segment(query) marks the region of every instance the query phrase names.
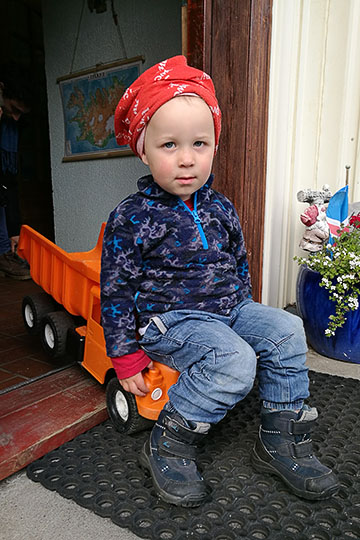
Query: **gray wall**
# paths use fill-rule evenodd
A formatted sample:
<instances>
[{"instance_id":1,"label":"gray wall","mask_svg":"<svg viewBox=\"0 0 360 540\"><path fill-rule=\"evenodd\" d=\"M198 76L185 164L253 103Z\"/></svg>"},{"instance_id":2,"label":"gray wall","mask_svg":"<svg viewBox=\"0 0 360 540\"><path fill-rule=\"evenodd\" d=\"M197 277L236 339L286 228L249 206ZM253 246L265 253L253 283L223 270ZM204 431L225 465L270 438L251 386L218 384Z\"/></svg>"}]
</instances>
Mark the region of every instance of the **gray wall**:
<instances>
[{"instance_id":1,"label":"gray wall","mask_svg":"<svg viewBox=\"0 0 360 540\"><path fill-rule=\"evenodd\" d=\"M62 107L59 87L56 82L58 77L69 74L71 65L83 0L43 0L43 19L50 134L55 234L55 242L67 251L85 251L95 246L101 224L120 200L135 191L137 178L146 173L147 169L137 157L132 156L62 163L64 148L64 128ZM128 58L140 55L145 55L144 70L159 61L181 53L181 0L115 0L115 6ZM112 19L110 1L107 1L107 12L100 14L90 13L85 0L76 52L72 70L74 72L102 63L114 61L123 56L117 31Z\"/></svg>"}]
</instances>

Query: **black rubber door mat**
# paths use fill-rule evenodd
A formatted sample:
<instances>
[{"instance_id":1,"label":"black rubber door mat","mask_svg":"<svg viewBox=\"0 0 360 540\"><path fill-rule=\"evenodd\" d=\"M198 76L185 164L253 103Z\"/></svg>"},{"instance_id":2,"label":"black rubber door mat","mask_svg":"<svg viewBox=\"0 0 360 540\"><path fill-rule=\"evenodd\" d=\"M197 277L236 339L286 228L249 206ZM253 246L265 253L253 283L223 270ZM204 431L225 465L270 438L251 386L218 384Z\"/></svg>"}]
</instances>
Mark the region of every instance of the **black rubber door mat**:
<instances>
[{"instance_id":1,"label":"black rubber door mat","mask_svg":"<svg viewBox=\"0 0 360 540\"><path fill-rule=\"evenodd\" d=\"M337 474L342 486L338 494L327 501L306 501L295 496L274 476L256 473L250 464L250 455L258 427L260 407L256 389L221 422L212 429L200 450L198 461L205 478L212 488L211 498L203 506L193 509L180 508L162 502L154 493L151 481L138 464L138 454L149 432L128 436L120 435L108 420L33 463L27 469L28 477L35 481L101 516L109 518L120 527L127 528L139 537L156 540L234 540L238 539L307 540L360 539L360 381L311 372L311 405L318 408L320 419L313 439L317 455L325 465L332 467Z\"/></svg>"}]
</instances>

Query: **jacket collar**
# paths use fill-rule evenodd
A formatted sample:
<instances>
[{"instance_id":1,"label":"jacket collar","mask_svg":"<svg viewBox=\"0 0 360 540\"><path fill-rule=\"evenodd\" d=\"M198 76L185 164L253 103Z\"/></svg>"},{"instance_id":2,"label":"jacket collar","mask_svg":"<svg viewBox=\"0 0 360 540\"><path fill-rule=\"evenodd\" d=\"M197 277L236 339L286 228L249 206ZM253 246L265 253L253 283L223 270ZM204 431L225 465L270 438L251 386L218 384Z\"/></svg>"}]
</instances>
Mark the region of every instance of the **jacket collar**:
<instances>
[{"instance_id":1,"label":"jacket collar","mask_svg":"<svg viewBox=\"0 0 360 540\"><path fill-rule=\"evenodd\" d=\"M169 202L178 202L178 197L169 193L164 190L156 183L151 175L147 175L142 177L138 180L138 188L141 193L146 197L150 199L156 199ZM214 179L213 174L210 174L209 178L205 184L198 191L198 197L205 195L205 193L208 193Z\"/></svg>"}]
</instances>

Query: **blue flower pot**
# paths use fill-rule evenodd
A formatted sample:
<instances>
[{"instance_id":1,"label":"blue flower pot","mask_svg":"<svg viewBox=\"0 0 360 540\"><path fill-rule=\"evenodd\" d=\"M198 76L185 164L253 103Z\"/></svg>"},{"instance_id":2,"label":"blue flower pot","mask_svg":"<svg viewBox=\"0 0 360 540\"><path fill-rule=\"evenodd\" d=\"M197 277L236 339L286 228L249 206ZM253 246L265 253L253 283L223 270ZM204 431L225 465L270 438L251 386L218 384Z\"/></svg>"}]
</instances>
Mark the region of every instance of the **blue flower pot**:
<instances>
[{"instance_id":1,"label":"blue flower pot","mask_svg":"<svg viewBox=\"0 0 360 540\"><path fill-rule=\"evenodd\" d=\"M360 309L348 312L346 321L344 327L336 329L335 336L330 337L326 337L324 332L328 325L330 315L335 313L335 303L329 299L328 293L325 288L319 286L321 278L319 273L311 270L304 266L300 266L296 288L296 300L298 313L302 317L308 342L315 351L324 356L353 363L360 363Z\"/></svg>"}]
</instances>

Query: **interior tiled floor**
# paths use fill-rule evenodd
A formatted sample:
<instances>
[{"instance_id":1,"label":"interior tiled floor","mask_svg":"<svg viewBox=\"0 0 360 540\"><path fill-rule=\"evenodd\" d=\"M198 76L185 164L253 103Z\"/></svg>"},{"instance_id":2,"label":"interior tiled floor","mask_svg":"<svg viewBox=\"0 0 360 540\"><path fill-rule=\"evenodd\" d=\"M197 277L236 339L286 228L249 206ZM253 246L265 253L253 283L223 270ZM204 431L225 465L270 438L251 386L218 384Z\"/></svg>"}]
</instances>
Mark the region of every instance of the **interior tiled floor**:
<instances>
[{"instance_id":1,"label":"interior tiled floor","mask_svg":"<svg viewBox=\"0 0 360 540\"><path fill-rule=\"evenodd\" d=\"M31 280L20 281L0 276L0 392L8 391L9 388L20 384L25 384L31 380L45 375L70 363L68 358L53 361L47 357L41 346L39 337L29 335L24 326L21 310L23 296L34 294L43 290Z\"/></svg>"}]
</instances>

